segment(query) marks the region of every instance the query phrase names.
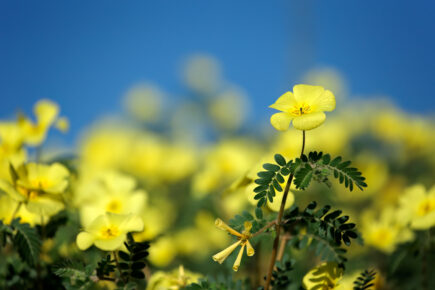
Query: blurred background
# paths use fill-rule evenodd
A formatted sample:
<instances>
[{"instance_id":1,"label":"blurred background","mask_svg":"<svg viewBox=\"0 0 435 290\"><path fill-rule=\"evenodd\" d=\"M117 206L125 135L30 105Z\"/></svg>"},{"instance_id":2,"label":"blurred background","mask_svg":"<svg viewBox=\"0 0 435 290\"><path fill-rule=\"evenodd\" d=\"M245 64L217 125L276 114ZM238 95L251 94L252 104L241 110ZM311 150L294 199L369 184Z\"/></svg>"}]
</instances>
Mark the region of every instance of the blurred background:
<instances>
[{"instance_id":1,"label":"blurred background","mask_svg":"<svg viewBox=\"0 0 435 290\"><path fill-rule=\"evenodd\" d=\"M264 108L296 83L309 81L313 83L326 79L340 89L335 93L345 95L351 98L389 98L399 107L407 112L433 115L434 111L435 40L433 36L435 3L431 1L416 1L411 4L405 1L270 1L267 6L263 1L190 1L1 1L0 6L0 116L12 118L19 108L30 112L33 104L39 99L48 98L57 102L71 122L70 134L61 138L69 143L73 142L83 127L101 116L122 111L125 95L134 87L150 83L164 90L165 102L176 103L186 97L186 64L195 56L207 57L206 65L223 82L243 92L250 104L249 118L266 119L271 113Z\"/></svg>"}]
</instances>

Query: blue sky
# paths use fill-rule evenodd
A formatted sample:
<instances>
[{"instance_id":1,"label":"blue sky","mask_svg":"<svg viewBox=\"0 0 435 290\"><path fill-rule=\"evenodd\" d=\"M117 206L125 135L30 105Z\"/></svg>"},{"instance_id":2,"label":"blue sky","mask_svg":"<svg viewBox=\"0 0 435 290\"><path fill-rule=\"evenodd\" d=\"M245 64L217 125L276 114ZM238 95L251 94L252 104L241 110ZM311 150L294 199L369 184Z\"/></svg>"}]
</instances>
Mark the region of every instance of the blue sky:
<instances>
[{"instance_id":1,"label":"blue sky","mask_svg":"<svg viewBox=\"0 0 435 290\"><path fill-rule=\"evenodd\" d=\"M135 83L150 80L172 93L182 92L179 69L183 59L193 53L206 53L217 57L222 63L226 78L244 88L252 99L255 114L266 114L264 107L272 102L283 92L299 81L303 73L310 68L323 66L334 67L346 77L353 95L390 95L403 110L433 115L435 107L434 95L435 87L435 37L435 1L341 1L337 0L319 1L300 0L292 1L207 1L201 0L159 1L0 1L0 114L2 118L10 116L20 108L29 111L33 103L40 98L49 98L57 101L72 123L71 139L85 126L102 114L120 111L121 95Z\"/></svg>"}]
</instances>

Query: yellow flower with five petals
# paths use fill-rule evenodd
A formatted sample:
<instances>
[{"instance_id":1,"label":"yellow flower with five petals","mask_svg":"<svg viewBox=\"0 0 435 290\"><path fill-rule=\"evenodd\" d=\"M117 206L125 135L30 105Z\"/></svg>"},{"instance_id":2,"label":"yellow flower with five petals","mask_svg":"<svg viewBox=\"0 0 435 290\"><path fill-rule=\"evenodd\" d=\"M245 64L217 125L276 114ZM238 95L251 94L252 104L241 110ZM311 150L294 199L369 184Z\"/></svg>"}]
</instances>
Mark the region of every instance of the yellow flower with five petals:
<instances>
[{"instance_id":1,"label":"yellow flower with five petals","mask_svg":"<svg viewBox=\"0 0 435 290\"><path fill-rule=\"evenodd\" d=\"M123 215L111 213L107 213L97 217L89 226L85 227L85 231L79 233L76 239L77 246L81 250L85 250L94 244L98 248L105 251L113 251L122 247L127 238L127 233L132 232L138 232L142 231L144 226L143 221L139 216L130 214L128 215Z\"/></svg>"},{"instance_id":2,"label":"yellow flower with five petals","mask_svg":"<svg viewBox=\"0 0 435 290\"><path fill-rule=\"evenodd\" d=\"M213 256L213 260L221 264L222 264L229 255L240 245L241 247L240 251L234 264L233 265L233 270L238 271L241 261L245 247L246 247L246 252L248 256L252 256L256 253L249 241L252 236L250 232L252 227L252 223L247 221L244 224L244 230L241 234L229 226L220 219L216 219L215 224L220 229L224 230L238 238L238 241L234 243L225 249L218 253Z\"/></svg>"},{"instance_id":3,"label":"yellow flower with five petals","mask_svg":"<svg viewBox=\"0 0 435 290\"><path fill-rule=\"evenodd\" d=\"M282 111L271 116L271 123L274 128L280 131L284 131L287 130L291 122L296 129L303 130L311 130L321 125L324 121L326 117L324 111L334 111L336 103L335 97L331 91L327 90L320 86L314 86L302 84L293 86L293 92L287 92L284 94L273 104L269 107Z\"/></svg>"}]
</instances>

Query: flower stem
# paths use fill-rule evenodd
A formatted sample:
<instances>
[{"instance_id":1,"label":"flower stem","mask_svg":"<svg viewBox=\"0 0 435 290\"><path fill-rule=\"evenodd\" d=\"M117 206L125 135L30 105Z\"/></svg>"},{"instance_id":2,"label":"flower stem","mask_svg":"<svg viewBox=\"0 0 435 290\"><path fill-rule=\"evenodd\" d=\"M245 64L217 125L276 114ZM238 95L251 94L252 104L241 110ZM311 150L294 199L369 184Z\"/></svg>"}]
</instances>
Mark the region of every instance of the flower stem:
<instances>
[{"instance_id":1,"label":"flower stem","mask_svg":"<svg viewBox=\"0 0 435 290\"><path fill-rule=\"evenodd\" d=\"M19 211L22 205L22 202L19 202L13 213L11 217L11 222L12 222Z\"/></svg>"},{"instance_id":2,"label":"flower stem","mask_svg":"<svg viewBox=\"0 0 435 290\"><path fill-rule=\"evenodd\" d=\"M268 270L268 272L265 284L265 290L268 290L270 286L273 271L275 263L277 258L277 254L280 240L281 228L281 223L284 210L286 201L293 179L294 175L292 173L288 178L282 199L281 203L280 208L276 222L276 236L274 240L272 252ZM302 157L305 147L305 131L302 131L302 144L301 155Z\"/></svg>"}]
</instances>

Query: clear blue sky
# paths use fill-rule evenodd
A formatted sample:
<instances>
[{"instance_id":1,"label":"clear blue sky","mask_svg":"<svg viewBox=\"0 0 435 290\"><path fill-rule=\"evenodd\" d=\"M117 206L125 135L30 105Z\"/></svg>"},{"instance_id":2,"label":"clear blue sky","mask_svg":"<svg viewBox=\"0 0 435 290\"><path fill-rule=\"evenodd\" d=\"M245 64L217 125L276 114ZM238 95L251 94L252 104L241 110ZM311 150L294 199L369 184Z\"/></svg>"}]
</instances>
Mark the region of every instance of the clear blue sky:
<instances>
[{"instance_id":1,"label":"clear blue sky","mask_svg":"<svg viewBox=\"0 0 435 290\"><path fill-rule=\"evenodd\" d=\"M31 106L39 98L51 98L60 104L64 113L72 120L72 137L84 126L106 112L120 112L120 97L129 87L141 81L151 80L171 92L180 92L181 86L178 71L182 59L191 53L200 52L216 56L222 63L226 77L246 89L254 103L254 112L264 115L264 108L283 92L299 81L302 73L313 66L332 66L342 72L348 80L353 95L382 94L392 96L397 104L405 110L429 114L435 112L435 1L366 1L323 0L269 1L194 0L170 1L24 1L5 0L0 2L0 117L11 116L19 107L29 111Z\"/></svg>"}]
</instances>

